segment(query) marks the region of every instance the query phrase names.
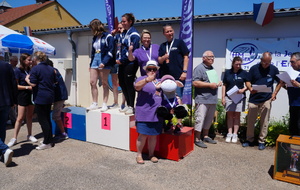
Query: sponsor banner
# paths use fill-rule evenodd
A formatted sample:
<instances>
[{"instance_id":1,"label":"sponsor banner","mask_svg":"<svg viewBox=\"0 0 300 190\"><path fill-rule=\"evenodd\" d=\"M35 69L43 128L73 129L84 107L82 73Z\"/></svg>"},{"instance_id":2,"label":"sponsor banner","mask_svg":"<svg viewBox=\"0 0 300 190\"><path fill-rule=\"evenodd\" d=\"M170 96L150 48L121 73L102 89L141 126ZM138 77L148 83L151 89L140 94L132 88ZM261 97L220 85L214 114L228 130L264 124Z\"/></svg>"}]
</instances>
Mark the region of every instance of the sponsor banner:
<instances>
[{"instance_id":1,"label":"sponsor banner","mask_svg":"<svg viewBox=\"0 0 300 190\"><path fill-rule=\"evenodd\" d=\"M237 56L241 57L243 60L242 69L248 70L255 64L259 63L263 52L269 51L272 55L272 64L277 67L281 71L286 71L290 66L290 55L294 52L300 52L300 37L296 38L271 38L249 39L227 39L226 56L226 69L231 69L231 63L234 57Z\"/></svg>"},{"instance_id":2,"label":"sponsor banner","mask_svg":"<svg viewBox=\"0 0 300 190\"><path fill-rule=\"evenodd\" d=\"M106 16L107 22L107 24L110 32L112 32L113 28L114 30L115 22L114 24L115 20L115 15L114 4L114 0L105 0L106 13L107 17Z\"/></svg>"},{"instance_id":3,"label":"sponsor banner","mask_svg":"<svg viewBox=\"0 0 300 190\"><path fill-rule=\"evenodd\" d=\"M192 104L192 88L193 58L193 19L194 15L193 8L194 7L193 0L183 0L182 3L182 16L181 21L180 32L179 36L186 44L190 52L189 56L189 60L187 72L187 76L183 92L182 102L185 104Z\"/></svg>"}]
</instances>

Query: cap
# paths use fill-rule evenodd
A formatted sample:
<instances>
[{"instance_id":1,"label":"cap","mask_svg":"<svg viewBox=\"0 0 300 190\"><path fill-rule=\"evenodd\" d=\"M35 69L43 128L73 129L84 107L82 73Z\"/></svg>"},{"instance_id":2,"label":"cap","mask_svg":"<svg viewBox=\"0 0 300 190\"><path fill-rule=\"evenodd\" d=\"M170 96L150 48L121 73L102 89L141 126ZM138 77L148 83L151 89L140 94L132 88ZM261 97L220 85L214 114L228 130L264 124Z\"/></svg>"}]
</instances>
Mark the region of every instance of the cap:
<instances>
[{"instance_id":1,"label":"cap","mask_svg":"<svg viewBox=\"0 0 300 190\"><path fill-rule=\"evenodd\" d=\"M147 68L147 67L152 66L157 67L157 69L159 69L158 64L155 60L151 60L146 63L146 66L143 67L144 70L148 69Z\"/></svg>"}]
</instances>

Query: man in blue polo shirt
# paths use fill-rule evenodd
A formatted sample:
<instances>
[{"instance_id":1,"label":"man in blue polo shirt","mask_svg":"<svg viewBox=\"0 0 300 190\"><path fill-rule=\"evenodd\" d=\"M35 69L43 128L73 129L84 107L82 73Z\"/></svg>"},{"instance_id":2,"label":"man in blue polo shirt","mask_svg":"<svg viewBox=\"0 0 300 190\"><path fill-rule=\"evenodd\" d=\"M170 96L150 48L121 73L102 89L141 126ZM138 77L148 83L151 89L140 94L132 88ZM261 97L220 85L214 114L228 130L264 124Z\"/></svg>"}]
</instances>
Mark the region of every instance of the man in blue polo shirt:
<instances>
[{"instance_id":1,"label":"man in blue polo shirt","mask_svg":"<svg viewBox=\"0 0 300 190\"><path fill-rule=\"evenodd\" d=\"M12 66L4 61L0 60L0 95L1 99L0 104L0 157L4 156L3 157L4 164L7 166L12 162L13 152L4 142L5 142L6 134L6 123L11 106L12 106L17 103L17 85L14 72Z\"/></svg>"},{"instance_id":2,"label":"man in blue polo shirt","mask_svg":"<svg viewBox=\"0 0 300 190\"><path fill-rule=\"evenodd\" d=\"M253 146L254 142L254 133L255 123L258 116L260 116L260 131L258 140L259 144L258 149L263 151L265 148L265 141L268 131L268 127L270 115L271 105L276 98L278 91L276 93L272 93L273 91L273 85L276 79L279 86L279 78L275 75L279 74L278 68L271 64L272 56L270 52L264 52L261 58L261 62L251 67L249 71L249 82L246 82L246 85L250 92L247 120L247 141L242 144L243 147ZM255 90L253 90L253 85L265 85L271 88L271 92L258 92Z\"/></svg>"},{"instance_id":3,"label":"man in blue polo shirt","mask_svg":"<svg viewBox=\"0 0 300 190\"><path fill-rule=\"evenodd\" d=\"M184 85L187 76L187 72L189 57L188 58L189 52L189 51L184 41L180 39L175 39L174 36L174 31L171 25L165 25L163 28L163 33L167 40L167 41L161 44L159 50L159 54L158 61L160 65L160 70L159 76L163 76L167 74L172 75L175 79L176 80L180 80ZM178 87L176 91L177 96L182 97L183 89L183 87Z\"/></svg>"},{"instance_id":4,"label":"man in blue polo shirt","mask_svg":"<svg viewBox=\"0 0 300 190\"><path fill-rule=\"evenodd\" d=\"M290 116L289 123L289 131L291 135L295 135L300 136L300 73L297 78L293 80L291 80L291 84L294 86L289 86L288 85L287 90L289 101L289 112ZM291 55L290 62L293 69L300 72L300 52L296 52ZM285 86L285 83L281 81L281 86ZM277 87L276 90L278 89Z\"/></svg>"}]
</instances>

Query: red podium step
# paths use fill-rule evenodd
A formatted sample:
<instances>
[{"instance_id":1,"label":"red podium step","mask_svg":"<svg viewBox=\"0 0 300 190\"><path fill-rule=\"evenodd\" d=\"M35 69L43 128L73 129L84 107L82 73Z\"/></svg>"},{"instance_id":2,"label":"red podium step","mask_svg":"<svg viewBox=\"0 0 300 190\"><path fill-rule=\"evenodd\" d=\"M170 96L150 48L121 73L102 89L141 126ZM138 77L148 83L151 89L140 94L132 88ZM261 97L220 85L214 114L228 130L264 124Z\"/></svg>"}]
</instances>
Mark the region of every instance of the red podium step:
<instances>
[{"instance_id":1,"label":"red podium step","mask_svg":"<svg viewBox=\"0 0 300 190\"><path fill-rule=\"evenodd\" d=\"M180 134L164 133L159 135L157 140L157 144L155 150L155 155L159 157L177 161L185 157L194 150L194 128L190 127L183 127ZM130 150L135 152L137 151L136 142L138 135L136 131L136 127L135 126L130 128ZM147 142L143 150L144 153L148 154L148 147Z\"/></svg>"}]
</instances>

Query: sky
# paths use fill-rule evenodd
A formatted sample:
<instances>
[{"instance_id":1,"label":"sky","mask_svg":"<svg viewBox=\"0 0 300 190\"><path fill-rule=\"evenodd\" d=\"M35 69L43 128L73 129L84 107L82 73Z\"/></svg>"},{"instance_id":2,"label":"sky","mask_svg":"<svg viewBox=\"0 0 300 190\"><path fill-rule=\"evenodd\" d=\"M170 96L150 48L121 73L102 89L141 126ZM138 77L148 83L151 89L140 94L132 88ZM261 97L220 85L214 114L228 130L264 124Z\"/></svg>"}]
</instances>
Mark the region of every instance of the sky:
<instances>
[{"instance_id":1,"label":"sky","mask_svg":"<svg viewBox=\"0 0 300 190\"><path fill-rule=\"evenodd\" d=\"M130 12L134 14L137 19L158 18L165 17L174 17L181 16L181 12L182 0L115 0L115 14L119 19L125 13ZM228 13L249 11L253 11L253 3L259 3L264 2L268 3L274 1L274 9L289 8L296 7L300 8L300 0L230 0L194 0L194 15L198 15L220 13ZM105 0L57 0L61 5L83 25L87 24L95 18L99 19L106 24ZM18 7L33 4L37 1L33 0L5 0L13 7Z\"/></svg>"}]
</instances>

